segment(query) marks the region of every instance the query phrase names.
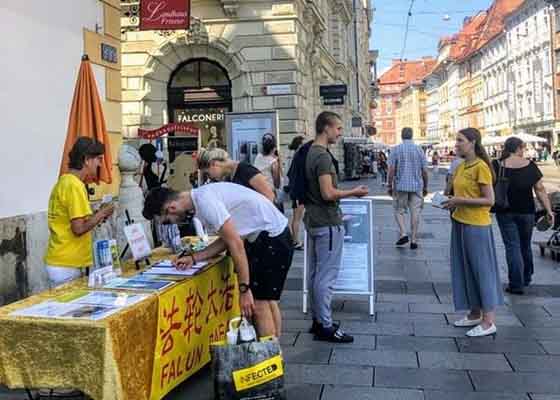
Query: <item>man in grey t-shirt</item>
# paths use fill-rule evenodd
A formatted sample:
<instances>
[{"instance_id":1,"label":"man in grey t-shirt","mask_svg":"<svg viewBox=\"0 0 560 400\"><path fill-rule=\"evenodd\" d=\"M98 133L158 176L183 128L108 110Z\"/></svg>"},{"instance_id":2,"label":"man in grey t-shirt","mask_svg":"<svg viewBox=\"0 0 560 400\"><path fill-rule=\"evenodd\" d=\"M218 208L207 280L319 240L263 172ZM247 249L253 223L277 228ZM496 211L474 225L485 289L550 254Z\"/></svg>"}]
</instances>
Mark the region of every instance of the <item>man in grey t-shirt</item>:
<instances>
[{"instance_id":1,"label":"man in grey t-shirt","mask_svg":"<svg viewBox=\"0 0 560 400\"><path fill-rule=\"evenodd\" d=\"M331 304L333 288L342 262L342 249L344 241L344 229L342 221L342 213L339 206L339 199L356 196L362 197L368 194L368 188L364 186L359 186L351 190L340 190L336 187L338 182L337 175L336 161L328 150L328 145L335 144L342 133L342 122L340 116L332 112L323 112L316 119L316 138L307 155L305 166L306 181L307 185L305 223L308 234L308 288L313 321L311 332L315 335L313 339L341 343L348 343L353 341L353 337L344 333L337 325L333 325L332 318Z\"/></svg>"}]
</instances>

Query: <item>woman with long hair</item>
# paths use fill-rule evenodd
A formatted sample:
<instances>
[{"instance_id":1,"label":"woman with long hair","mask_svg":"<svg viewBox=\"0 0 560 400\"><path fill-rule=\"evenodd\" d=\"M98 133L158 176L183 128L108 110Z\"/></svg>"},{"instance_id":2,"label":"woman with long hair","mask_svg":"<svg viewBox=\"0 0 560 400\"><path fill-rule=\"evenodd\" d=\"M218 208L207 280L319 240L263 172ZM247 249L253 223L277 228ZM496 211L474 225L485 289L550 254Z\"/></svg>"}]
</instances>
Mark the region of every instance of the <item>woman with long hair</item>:
<instances>
[{"instance_id":1,"label":"woman with long hair","mask_svg":"<svg viewBox=\"0 0 560 400\"><path fill-rule=\"evenodd\" d=\"M457 310L469 310L469 314L454 323L455 327L472 327L465 335L472 337L495 335L497 330L495 323L495 307L504 303L498 268L494 239L492 231L490 210L494 203L494 194L493 187L494 177L490 160L482 145L480 132L472 127L459 131L456 140L456 151L465 161L458 166L453 177L453 190L454 196L444 203L445 208L454 210L452 214L451 255L451 268L454 305Z\"/></svg>"},{"instance_id":2,"label":"woman with long hair","mask_svg":"<svg viewBox=\"0 0 560 400\"><path fill-rule=\"evenodd\" d=\"M275 194L268 182L266 177L256 168L248 163L231 160L227 151L219 148L215 148L210 150L201 149L197 157L198 168L204 173L209 175L212 180L217 181L228 181L241 185L259 192L273 202L275 201Z\"/></svg>"},{"instance_id":3,"label":"woman with long hair","mask_svg":"<svg viewBox=\"0 0 560 400\"><path fill-rule=\"evenodd\" d=\"M554 215L544 186L542 182L543 175L536 164L524 157L525 143L517 137L512 137L506 140L500 160L493 161L493 166L496 176L501 172L509 183L507 196L509 205L508 209L495 208L497 220L505 247L508 268L509 286L505 289L508 293L520 295L524 293L524 288L530 285L534 268L531 245L532 233L534 228L536 212L533 191L546 211L550 223L554 225Z\"/></svg>"},{"instance_id":4,"label":"woman with long hair","mask_svg":"<svg viewBox=\"0 0 560 400\"><path fill-rule=\"evenodd\" d=\"M297 250L303 250L303 243L299 239L299 233L301 224L305 210L304 204L299 202L297 199L292 198L292 217L290 221L290 228L294 242L294 248ZM284 170L290 175L289 172L292 166L291 164L295 154L303 144L305 138L302 136L296 136L292 141L288 147L291 152L290 157L286 161Z\"/></svg>"},{"instance_id":5,"label":"woman with long hair","mask_svg":"<svg viewBox=\"0 0 560 400\"><path fill-rule=\"evenodd\" d=\"M379 151L377 159L378 167L378 172L379 170L381 176L382 186L385 186L387 183L387 178L388 168L387 157L383 151Z\"/></svg>"}]
</instances>

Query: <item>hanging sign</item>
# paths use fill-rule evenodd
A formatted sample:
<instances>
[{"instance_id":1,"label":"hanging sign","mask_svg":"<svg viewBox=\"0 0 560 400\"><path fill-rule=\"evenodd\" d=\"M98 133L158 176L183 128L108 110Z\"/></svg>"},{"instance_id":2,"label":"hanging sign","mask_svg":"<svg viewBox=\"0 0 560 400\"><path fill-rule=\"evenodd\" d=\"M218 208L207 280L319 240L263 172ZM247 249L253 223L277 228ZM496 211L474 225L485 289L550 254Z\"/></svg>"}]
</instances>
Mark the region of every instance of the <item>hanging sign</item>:
<instances>
[{"instance_id":1,"label":"hanging sign","mask_svg":"<svg viewBox=\"0 0 560 400\"><path fill-rule=\"evenodd\" d=\"M191 124L179 123L171 123L161 127L157 129L153 130L138 129L138 136L145 139L155 139L172 132L181 132L189 134L184 136L190 136L197 137L199 133L199 129Z\"/></svg>"},{"instance_id":2,"label":"hanging sign","mask_svg":"<svg viewBox=\"0 0 560 400\"><path fill-rule=\"evenodd\" d=\"M190 9L191 7L190 0L141 0L140 7L140 30L178 30L189 29L190 25Z\"/></svg>"}]
</instances>

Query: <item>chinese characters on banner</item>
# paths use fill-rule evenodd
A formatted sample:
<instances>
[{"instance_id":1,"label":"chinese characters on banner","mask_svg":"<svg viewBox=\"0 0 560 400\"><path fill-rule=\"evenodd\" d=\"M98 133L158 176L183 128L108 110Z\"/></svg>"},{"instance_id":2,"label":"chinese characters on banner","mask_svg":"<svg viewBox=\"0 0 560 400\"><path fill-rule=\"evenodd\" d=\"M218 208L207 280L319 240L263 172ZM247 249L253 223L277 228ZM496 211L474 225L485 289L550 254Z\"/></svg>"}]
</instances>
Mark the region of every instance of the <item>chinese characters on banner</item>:
<instances>
[{"instance_id":1,"label":"chinese characters on banner","mask_svg":"<svg viewBox=\"0 0 560 400\"><path fill-rule=\"evenodd\" d=\"M229 320L240 315L236 276L231 259L228 257L206 271L162 294L159 299L158 320L158 332L155 351L151 398L153 400L159 400L176 386L189 377L210 361L210 343L223 340L228 327Z\"/></svg>"},{"instance_id":2,"label":"chinese characters on banner","mask_svg":"<svg viewBox=\"0 0 560 400\"><path fill-rule=\"evenodd\" d=\"M190 0L141 0L140 9L140 30L176 30L189 29L190 25Z\"/></svg>"}]
</instances>

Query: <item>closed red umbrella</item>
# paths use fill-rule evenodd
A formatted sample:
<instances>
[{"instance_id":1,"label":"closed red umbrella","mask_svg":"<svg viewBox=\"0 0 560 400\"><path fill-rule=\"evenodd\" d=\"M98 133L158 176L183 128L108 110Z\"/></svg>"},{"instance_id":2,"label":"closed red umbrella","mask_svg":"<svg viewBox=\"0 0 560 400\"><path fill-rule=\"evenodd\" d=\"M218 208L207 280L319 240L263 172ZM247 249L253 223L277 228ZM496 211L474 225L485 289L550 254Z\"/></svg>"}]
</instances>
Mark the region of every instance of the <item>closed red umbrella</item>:
<instances>
[{"instance_id":1,"label":"closed red umbrella","mask_svg":"<svg viewBox=\"0 0 560 400\"><path fill-rule=\"evenodd\" d=\"M95 183L102 181L108 184L112 182L111 170L112 166L112 161L109 137L107 131L102 107L97 87L88 56L84 55L81 63L71 108L63 157L60 169L60 176L68 171L68 156L71 149L78 137L88 137L93 138L104 144L105 152L101 166Z\"/></svg>"}]
</instances>

